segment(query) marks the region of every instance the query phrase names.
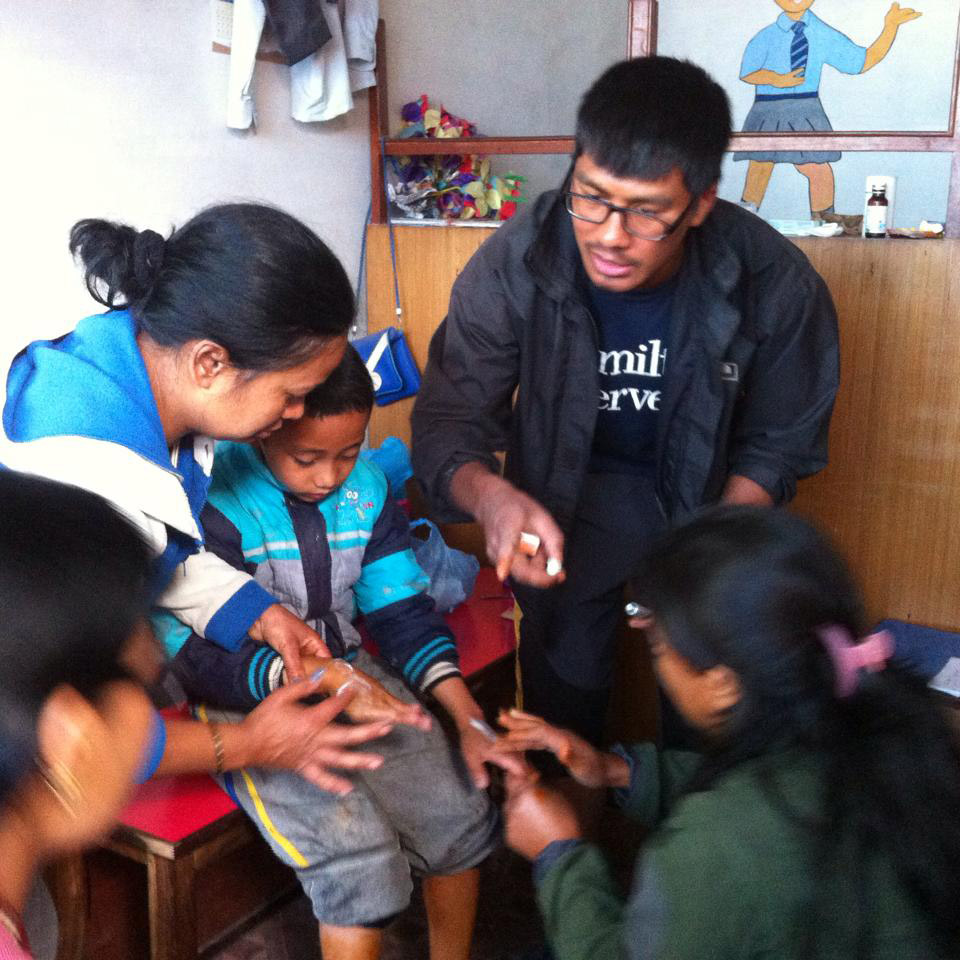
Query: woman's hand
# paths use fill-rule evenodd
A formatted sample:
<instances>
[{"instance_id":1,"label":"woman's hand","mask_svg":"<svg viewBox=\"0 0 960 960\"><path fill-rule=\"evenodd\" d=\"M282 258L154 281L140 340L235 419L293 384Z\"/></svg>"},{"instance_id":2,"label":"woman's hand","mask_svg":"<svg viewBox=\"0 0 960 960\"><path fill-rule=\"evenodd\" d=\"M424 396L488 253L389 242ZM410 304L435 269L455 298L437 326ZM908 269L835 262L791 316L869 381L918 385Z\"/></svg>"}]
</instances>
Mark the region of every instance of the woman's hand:
<instances>
[{"instance_id":1,"label":"woman's hand","mask_svg":"<svg viewBox=\"0 0 960 960\"><path fill-rule=\"evenodd\" d=\"M431 728L431 717L418 703L409 704L397 699L375 679L340 659L320 661L308 656L303 663L313 676L319 673L320 691L335 695L340 691L352 690L353 695L345 711L354 723L387 722L393 724L400 723L426 731Z\"/></svg>"},{"instance_id":2,"label":"woman's hand","mask_svg":"<svg viewBox=\"0 0 960 960\"><path fill-rule=\"evenodd\" d=\"M382 721L351 726L332 722L339 713L350 710L357 691L350 688L313 706L307 706L299 701L321 691L319 681L293 682L272 693L239 724L235 725L237 739L243 756L243 763L231 762L230 766L260 766L294 771L322 789L343 795L352 789L351 781L330 772L330 767L346 770L370 770L378 768L384 762L380 755L353 751L350 747L385 736L393 728L393 723ZM226 734L234 725L223 725L220 730Z\"/></svg>"},{"instance_id":3,"label":"woman's hand","mask_svg":"<svg viewBox=\"0 0 960 960\"><path fill-rule=\"evenodd\" d=\"M557 840L581 838L582 833L575 813L569 802L558 793L540 785L528 777L507 776L507 797L503 810L505 821L505 843L514 851L529 860L533 860L551 843Z\"/></svg>"},{"instance_id":4,"label":"woman's hand","mask_svg":"<svg viewBox=\"0 0 960 960\"><path fill-rule=\"evenodd\" d=\"M588 787L598 788L608 786L605 755L573 732L553 726L537 716L515 709L500 712L498 722L509 731L499 740L499 749L507 751L519 751L537 749L551 751L578 782Z\"/></svg>"},{"instance_id":5,"label":"woman's hand","mask_svg":"<svg viewBox=\"0 0 960 960\"><path fill-rule=\"evenodd\" d=\"M295 615L280 604L276 603L267 608L260 617L249 629L249 636L255 641L267 644L279 653L283 659L287 677L291 679L302 678L305 674L302 657L307 654L328 659L331 655L321 636Z\"/></svg>"}]
</instances>

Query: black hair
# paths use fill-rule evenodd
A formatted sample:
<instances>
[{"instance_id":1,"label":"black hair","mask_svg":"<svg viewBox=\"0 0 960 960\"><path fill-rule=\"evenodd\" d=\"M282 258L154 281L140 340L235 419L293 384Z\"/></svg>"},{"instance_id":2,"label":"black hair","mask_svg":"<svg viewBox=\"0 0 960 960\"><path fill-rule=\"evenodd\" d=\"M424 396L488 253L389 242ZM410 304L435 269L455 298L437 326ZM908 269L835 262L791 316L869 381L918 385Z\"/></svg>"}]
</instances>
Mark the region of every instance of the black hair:
<instances>
[{"instance_id":1,"label":"black hair","mask_svg":"<svg viewBox=\"0 0 960 960\"><path fill-rule=\"evenodd\" d=\"M353 319L355 304L351 285L337 257L310 229L290 215L272 207L251 202L213 206L195 216L165 239L150 229L140 232L129 226L97 219L80 220L70 231L70 252L82 261L87 289L98 302L110 307L129 307L140 329L161 346L176 347L192 339L209 339L226 348L235 367L256 372L288 368L307 359L324 340L345 335Z\"/></svg>"},{"instance_id":2,"label":"black hair","mask_svg":"<svg viewBox=\"0 0 960 960\"><path fill-rule=\"evenodd\" d=\"M148 548L135 529L102 498L75 487L0 469L0 641L0 805L34 764L36 723L44 702L55 688L66 683L90 699L104 683L127 675L118 661L138 618L146 614L150 557Z\"/></svg>"},{"instance_id":3,"label":"black hair","mask_svg":"<svg viewBox=\"0 0 960 960\"><path fill-rule=\"evenodd\" d=\"M692 789L704 789L725 771L748 759L770 757L788 748L804 750L824 764L824 809L815 822L806 821L819 867L817 902L809 918L810 943L830 941L831 893L838 883L858 884L858 871L875 850L886 854L901 882L949 956L960 947L960 744L923 681L890 664L880 672L859 671L857 689L847 697L836 696L834 664L817 631L836 624L858 639L864 632L861 598L846 563L826 538L800 517L780 510L727 506L709 512L664 537L648 554L634 588L638 600L652 610L668 644L701 670L722 663L737 672L743 698L730 716L727 734L712 745ZM791 811L789 800L780 795L772 778L761 775L762 787L783 810ZM855 956L863 956L870 930L860 929ZM860 882L857 896L866 897L866 885Z\"/></svg>"},{"instance_id":4,"label":"black hair","mask_svg":"<svg viewBox=\"0 0 960 960\"><path fill-rule=\"evenodd\" d=\"M370 412L374 403L374 389L371 377L361 357L353 347L348 345L339 364L325 381L315 387L305 397L305 416L320 418L348 412Z\"/></svg>"},{"instance_id":5,"label":"black hair","mask_svg":"<svg viewBox=\"0 0 960 960\"><path fill-rule=\"evenodd\" d=\"M577 116L574 159L585 153L604 170L617 177L650 180L663 178L675 167L681 171L686 189L698 196L719 180L722 159L731 135L731 116L727 94L703 69L687 61L661 56L649 56L618 62L601 75L583 96Z\"/></svg>"}]
</instances>

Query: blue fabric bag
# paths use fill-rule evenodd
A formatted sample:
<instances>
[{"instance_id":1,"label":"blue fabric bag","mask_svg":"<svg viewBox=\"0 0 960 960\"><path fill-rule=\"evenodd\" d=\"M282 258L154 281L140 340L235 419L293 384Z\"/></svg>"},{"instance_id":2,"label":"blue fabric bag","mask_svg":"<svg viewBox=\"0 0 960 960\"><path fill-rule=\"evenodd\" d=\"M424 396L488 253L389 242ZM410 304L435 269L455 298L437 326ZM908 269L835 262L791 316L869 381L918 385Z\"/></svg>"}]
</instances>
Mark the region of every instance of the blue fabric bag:
<instances>
[{"instance_id":1,"label":"blue fabric bag","mask_svg":"<svg viewBox=\"0 0 960 960\"><path fill-rule=\"evenodd\" d=\"M891 661L901 666L928 681L938 674L947 664L951 658L960 658L960 633L946 631L909 622L887 619L877 624L875 630L888 630L893 635L895 648Z\"/></svg>"},{"instance_id":2,"label":"blue fabric bag","mask_svg":"<svg viewBox=\"0 0 960 960\"><path fill-rule=\"evenodd\" d=\"M414 555L418 563L430 579L430 586L426 593L433 598L438 612L448 612L468 598L472 593L480 566L479 561L473 556L448 546L434 523L426 519L411 521L410 527L411 531L421 527L428 528L428 536L425 541L416 536L411 537Z\"/></svg>"},{"instance_id":3,"label":"blue fabric bag","mask_svg":"<svg viewBox=\"0 0 960 960\"><path fill-rule=\"evenodd\" d=\"M386 405L417 393L421 380L419 372L403 332L399 329L391 326L381 331L353 340L352 344L364 361L373 381L377 405Z\"/></svg>"},{"instance_id":4,"label":"blue fabric bag","mask_svg":"<svg viewBox=\"0 0 960 960\"><path fill-rule=\"evenodd\" d=\"M403 499L406 495L405 487L407 480L413 477L413 472L409 449L403 441L394 436L387 436L379 447L360 452L361 458L374 463L382 470L388 481L391 495L397 499Z\"/></svg>"}]
</instances>

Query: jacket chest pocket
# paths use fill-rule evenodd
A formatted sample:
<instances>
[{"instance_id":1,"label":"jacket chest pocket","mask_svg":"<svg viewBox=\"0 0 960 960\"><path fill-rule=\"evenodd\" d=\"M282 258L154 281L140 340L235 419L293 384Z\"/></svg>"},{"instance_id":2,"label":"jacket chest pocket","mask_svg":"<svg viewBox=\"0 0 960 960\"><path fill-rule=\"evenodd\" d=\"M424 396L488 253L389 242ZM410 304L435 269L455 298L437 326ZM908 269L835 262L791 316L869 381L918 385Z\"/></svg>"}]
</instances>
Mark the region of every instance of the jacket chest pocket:
<instances>
[{"instance_id":1,"label":"jacket chest pocket","mask_svg":"<svg viewBox=\"0 0 960 960\"><path fill-rule=\"evenodd\" d=\"M721 390L726 402L734 401L745 393L750 371L757 347L757 342L739 333L731 341L722 359L717 362L715 374L719 381Z\"/></svg>"}]
</instances>

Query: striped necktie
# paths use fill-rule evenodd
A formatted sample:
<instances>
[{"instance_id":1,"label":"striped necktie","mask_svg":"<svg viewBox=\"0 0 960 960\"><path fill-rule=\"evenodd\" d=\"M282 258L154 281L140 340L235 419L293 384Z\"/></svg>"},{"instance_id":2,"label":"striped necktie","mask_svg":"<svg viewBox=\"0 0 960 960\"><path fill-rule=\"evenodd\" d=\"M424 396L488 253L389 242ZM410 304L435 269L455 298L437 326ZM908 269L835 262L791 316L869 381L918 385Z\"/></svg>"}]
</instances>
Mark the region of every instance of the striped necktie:
<instances>
[{"instance_id":1,"label":"striped necktie","mask_svg":"<svg viewBox=\"0 0 960 960\"><path fill-rule=\"evenodd\" d=\"M796 21L791 28L794 35L792 40L790 53L791 57L791 71L805 67L807 62L809 46L808 42L804 34L805 24L801 21Z\"/></svg>"}]
</instances>

